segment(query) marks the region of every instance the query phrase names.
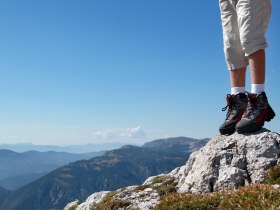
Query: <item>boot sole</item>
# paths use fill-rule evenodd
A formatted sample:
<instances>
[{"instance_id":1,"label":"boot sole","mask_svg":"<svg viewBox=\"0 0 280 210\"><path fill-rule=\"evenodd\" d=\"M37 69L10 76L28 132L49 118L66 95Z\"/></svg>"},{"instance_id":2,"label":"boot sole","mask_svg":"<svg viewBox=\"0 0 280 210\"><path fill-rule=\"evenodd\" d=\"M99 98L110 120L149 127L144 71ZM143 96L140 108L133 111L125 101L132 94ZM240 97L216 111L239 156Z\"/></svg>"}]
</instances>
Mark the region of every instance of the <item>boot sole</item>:
<instances>
[{"instance_id":1,"label":"boot sole","mask_svg":"<svg viewBox=\"0 0 280 210\"><path fill-rule=\"evenodd\" d=\"M235 131L236 124L233 125L226 128L220 128L219 130L221 135L230 135L234 133Z\"/></svg>"}]
</instances>

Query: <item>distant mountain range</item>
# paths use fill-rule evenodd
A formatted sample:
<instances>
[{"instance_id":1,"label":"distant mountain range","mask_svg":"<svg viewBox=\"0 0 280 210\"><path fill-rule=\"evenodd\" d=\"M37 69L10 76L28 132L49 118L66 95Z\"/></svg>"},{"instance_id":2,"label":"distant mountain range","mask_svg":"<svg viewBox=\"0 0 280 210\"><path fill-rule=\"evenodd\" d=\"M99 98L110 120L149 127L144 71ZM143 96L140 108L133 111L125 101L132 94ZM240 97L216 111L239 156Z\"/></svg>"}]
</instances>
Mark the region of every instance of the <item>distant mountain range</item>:
<instances>
[{"instance_id":1,"label":"distant mountain range","mask_svg":"<svg viewBox=\"0 0 280 210\"><path fill-rule=\"evenodd\" d=\"M68 163L84 159L89 159L96 156L104 154L104 152L97 152L82 154L74 154L63 152L46 152L30 151L22 153L18 153L13 151L1 149L0 152L0 186L10 190L13 190L18 188L39 178L57 168Z\"/></svg>"},{"instance_id":2,"label":"distant mountain range","mask_svg":"<svg viewBox=\"0 0 280 210\"><path fill-rule=\"evenodd\" d=\"M44 145L36 145L27 143L15 144L0 144L0 149L4 149L13 151L21 153L22 152L26 152L31 150L43 152L53 151L56 152L64 152L81 154L86 153L97 152L102 151L106 151L119 148L125 144L125 143L118 142L114 142L112 143L94 144L74 145L64 146Z\"/></svg>"},{"instance_id":3,"label":"distant mountain range","mask_svg":"<svg viewBox=\"0 0 280 210\"><path fill-rule=\"evenodd\" d=\"M11 192L1 187L0 188L0 203L3 203L5 199Z\"/></svg>"},{"instance_id":4,"label":"distant mountain range","mask_svg":"<svg viewBox=\"0 0 280 210\"><path fill-rule=\"evenodd\" d=\"M182 137L177 138L157 140L146 144L141 147L133 146L124 146L121 148L106 152L103 156L95 157L88 160L83 160L68 164L55 170L39 179L17 190L10 192L0 188L0 195L3 194L2 201L0 201L0 209L62 209L67 203L76 199L82 200L94 192L105 190L114 190L126 186L140 184L148 177L162 173L166 173L175 168L184 164L187 160L191 152L197 150L207 143L208 139L198 140Z\"/></svg>"}]
</instances>

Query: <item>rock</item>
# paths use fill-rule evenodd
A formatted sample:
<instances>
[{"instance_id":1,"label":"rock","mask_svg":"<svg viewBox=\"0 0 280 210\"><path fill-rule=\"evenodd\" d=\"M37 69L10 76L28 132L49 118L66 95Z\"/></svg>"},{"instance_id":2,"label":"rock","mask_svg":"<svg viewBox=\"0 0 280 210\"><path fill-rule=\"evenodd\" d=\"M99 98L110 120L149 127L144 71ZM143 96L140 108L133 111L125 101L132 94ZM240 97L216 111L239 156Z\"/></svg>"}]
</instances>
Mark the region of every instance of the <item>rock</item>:
<instances>
[{"instance_id":1,"label":"rock","mask_svg":"<svg viewBox=\"0 0 280 210\"><path fill-rule=\"evenodd\" d=\"M212 139L201 149L191 155L186 165L173 170L170 174L179 180L177 187L179 192L204 193L223 190L231 188L235 188L253 183L259 183L264 180L267 170L276 164L280 156L280 134L270 132L263 128L262 130L254 134L247 135L235 134L228 136L219 135Z\"/></svg>"},{"instance_id":2,"label":"rock","mask_svg":"<svg viewBox=\"0 0 280 210\"><path fill-rule=\"evenodd\" d=\"M156 190L155 190L151 188L146 188L142 190L142 188L139 189L141 190L136 189L140 186L129 186L129 187L117 190L114 196L113 195L113 200L119 200L129 202L129 205L124 208L119 208L122 209L135 209L148 210L152 209L159 203L160 199L160 197ZM87 198L87 200L79 205L79 201L75 201L68 204L64 209L65 210L69 210L74 207L77 206L75 209L78 210L91 210L94 205L99 204L102 200L110 191L101 191L103 192L98 192L93 194Z\"/></svg>"},{"instance_id":3,"label":"rock","mask_svg":"<svg viewBox=\"0 0 280 210\"><path fill-rule=\"evenodd\" d=\"M64 210L68 210L73 209L79 205L79 200L76 200L68 204L67 205L64 209Z\"/></svg>"},{"instance_id":4,"label":"rock","mask_svg":"<svg viewBox=\"0 0 280 210\"><path fill-rule=\"evenodd\" d=\"M277 190L280 190L280 185L276 184L277 185L272 185L273 188Z\"/></svg>"},{"instance_id":5,"label":"rock","mask_svg":"<svg viewBox=\"0 0 280 210\"><path fill-rule=\"evenodd\" d=\"M91 210L92 206L101 202L102 200L110 191L100 191L102 192L97 192L88 197L86 201L85 202L80 204L76 209L77 210Z\"/></svg>"},{"instance_id":6,"label":"rock","mask_svg":"<svg viewBox=\"0 0 280 210\"><path fill-rule=\"evenodd\" d=\"M117 193L114 197L116 199L124 200L130 202L130 205L125 208L126 209L131 209L136 208L134 209L148 210L152 209L159 203L160 199L160 197L156 190L155 190L151 188L147 188L139 190L138 191L137 187L131 188L132 187L124 189L121 193Z\"/></svg>"}]
</instances>

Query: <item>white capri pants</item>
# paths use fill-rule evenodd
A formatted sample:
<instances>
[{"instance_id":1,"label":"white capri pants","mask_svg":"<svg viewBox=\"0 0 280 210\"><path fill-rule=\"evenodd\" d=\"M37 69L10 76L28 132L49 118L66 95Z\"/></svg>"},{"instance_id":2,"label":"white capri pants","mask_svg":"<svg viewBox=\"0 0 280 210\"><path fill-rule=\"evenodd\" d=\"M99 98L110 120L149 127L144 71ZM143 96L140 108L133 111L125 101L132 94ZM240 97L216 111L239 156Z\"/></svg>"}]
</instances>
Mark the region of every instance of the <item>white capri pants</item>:
<instances>
[{"instance_id":1,"label":"white capri pants","mask_svg":"<svg viewBox=\"0 0 280 210\"><path fill-rule=\"evenodd\" d=\"M227 64L229 70L233 70L246 67L248 64L248 56L259 50L267 48L267 44L265 35L269 21L271 12L271 7L270 0L219 0L219 3L221 14L223 33L224 47L224 51Z\"/></svg>"}]
</instances>

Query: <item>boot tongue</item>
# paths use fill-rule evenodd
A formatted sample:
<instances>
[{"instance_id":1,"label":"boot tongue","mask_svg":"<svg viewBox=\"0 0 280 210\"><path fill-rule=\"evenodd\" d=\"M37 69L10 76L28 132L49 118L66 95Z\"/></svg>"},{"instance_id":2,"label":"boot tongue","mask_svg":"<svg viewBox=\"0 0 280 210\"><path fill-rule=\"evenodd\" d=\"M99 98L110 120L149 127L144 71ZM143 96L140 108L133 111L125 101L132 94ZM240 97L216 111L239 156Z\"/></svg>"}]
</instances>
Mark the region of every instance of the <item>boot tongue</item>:
<instances>
[{"instance_id":1,"label":"boot tongue","mask_svg":"<svg viewBox=\"0 0 280 210\"><path fill-rule=\"evenodd\" d=\"M248 92L248 97L250 102L254 102L256 100L257 94L249 93Z\"/></svg>"}]
</instances>

